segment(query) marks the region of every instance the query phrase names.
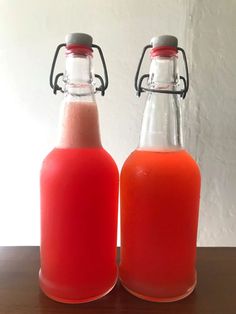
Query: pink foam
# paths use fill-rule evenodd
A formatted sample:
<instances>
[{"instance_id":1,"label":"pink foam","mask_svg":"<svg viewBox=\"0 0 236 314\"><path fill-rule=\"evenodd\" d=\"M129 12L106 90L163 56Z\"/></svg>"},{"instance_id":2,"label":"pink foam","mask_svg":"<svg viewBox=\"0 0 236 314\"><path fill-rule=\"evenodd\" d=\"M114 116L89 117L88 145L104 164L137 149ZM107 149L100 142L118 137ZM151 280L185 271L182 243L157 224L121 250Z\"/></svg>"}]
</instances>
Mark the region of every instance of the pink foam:
<instances>
[{"instance_id":1,"label":"pink foam","mask_svg":"<svg viewBox=\"0 0 236 314\"><path fill-rule=\"evenodd\" d=\"M92 147L100 147L101 145L99 129L98 114L97 106L95 102L70 102L64 104L61 114L61 125L60 136L59 141L57 147L64 148Z\"/></svg>"}]
</instances>

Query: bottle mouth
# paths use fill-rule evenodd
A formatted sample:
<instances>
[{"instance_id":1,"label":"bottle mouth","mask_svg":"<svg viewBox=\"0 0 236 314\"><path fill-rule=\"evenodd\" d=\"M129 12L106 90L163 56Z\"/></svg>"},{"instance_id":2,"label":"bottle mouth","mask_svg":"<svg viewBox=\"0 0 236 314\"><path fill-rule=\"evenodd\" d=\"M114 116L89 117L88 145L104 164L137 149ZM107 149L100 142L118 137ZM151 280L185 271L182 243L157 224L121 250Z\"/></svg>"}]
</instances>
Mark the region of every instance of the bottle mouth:
<instances>
[{"instance_id":1,"label":"bottle mouth","mask_svg":"<svg viewBox=\"0 0 236 314\"><path fill-rule=\"evenodd\" d=\"M166 57L170 57L177 56L178 52L177 48L172 46L158 46L160 47L156 47L152 48L150 54L152 59L153 58L157 56Z\"/></svg>"},{"instance_id":2,"label":"bottle mouth","mask_svg":"<svg viewBox=\"0 0 236 314\"><path fill-rule=\"evenodd\" d=\"M84 45L68 44L70 45L66 45L66 55L70 55L71 54L87 56L92 56L93 51L92 48L89 47Z\"/></svg>"}]
</instances>

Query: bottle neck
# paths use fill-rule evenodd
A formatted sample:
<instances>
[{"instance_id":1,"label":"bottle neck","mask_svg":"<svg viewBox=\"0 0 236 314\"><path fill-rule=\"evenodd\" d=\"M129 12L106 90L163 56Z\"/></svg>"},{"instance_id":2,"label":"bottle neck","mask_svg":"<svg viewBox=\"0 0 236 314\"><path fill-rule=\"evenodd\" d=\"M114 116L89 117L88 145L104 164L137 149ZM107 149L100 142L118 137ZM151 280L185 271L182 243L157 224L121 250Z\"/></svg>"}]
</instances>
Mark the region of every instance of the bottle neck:
<instances>
[{"instance_id":1,"label":"bottle neck","mask_svg":"<svg viewBox=\"0 0 236 314\"><path fill-rule=\"evenodd\" d=\"M64 95L65 99L80 101L91 101L95 102L95 97L94 93L95 89L94 87L93 80L92 57L91 55L81 55L69 53L66 58L66 69L64 77L65 89L65 93Z\"/></svg>"},{"instance_id":2,"label":"bottle neck","mask_svg":"<svg viewBox=\"0 0 236 314\"><path fill-rule=\"evenodd\" d=\"M69 54L66 58L66 69L64 78L65 86L64 100L63 101L60 115L59 130L59 139L56 147L61 148L92 148L101 147L101 144L99 128L98 111L95 99L92 68L92 57L89 55L81 55Z\"/></svg>"},{"instance_id":3,"label":"bottle neck","mask_svg":"<svg viewBox=\"0 0 236 314\"><path fill-rule=\"evenodd\" d=\"M179 99L179 95L173 94L149 92L144 113L140 139L139 149L145 150L169 151L182 149L182 139L181 116L181 111ZM158 56L152 59L149 75L148 88L153 89L174 91L178 89L179 79L177 67L177 56L166 57Z\"/></svg>"}]
</instances>

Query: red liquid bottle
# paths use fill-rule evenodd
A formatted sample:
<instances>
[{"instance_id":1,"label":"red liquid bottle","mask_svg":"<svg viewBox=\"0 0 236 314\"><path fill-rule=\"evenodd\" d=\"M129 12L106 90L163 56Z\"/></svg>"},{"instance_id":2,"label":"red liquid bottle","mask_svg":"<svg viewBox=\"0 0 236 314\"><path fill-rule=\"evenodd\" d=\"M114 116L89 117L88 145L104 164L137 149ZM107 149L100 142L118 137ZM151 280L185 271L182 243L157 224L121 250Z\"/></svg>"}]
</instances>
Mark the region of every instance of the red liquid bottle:
<instances>
[{"instance_id":1,"label":"red liquid bottle","mask_svg":"<svg viewBox=\"0 0 236 314\"><path fill-rule=\"evenodd\" d=\"M185 96L188 86L187 62L185 62L187 77L184 90L179 91L179 78L177 70L177 61L178 51L181 50L186 61L185 53L181 48L177 48L177 39L172 36L161 36L152 40L152 45L144 48L151 48L151 64L147 88L142 88L141 85L136 84L138 92L147 91L148 95L143 121L139 146L128 158L123 165L121 176L121 246L120 279L125 288L136 296L150 301L163 302L170 302L184 298L192 292L196 284L196 272L195 268L197 231L200 190L200 174L198 166L192 158L182 147L181 132L181 110L179 102L179 96ZM137 83L140 65L136 77Z\"/></svg>"},{"instance_id":2,"label":"red liquid bottle","mask_svg":"<svg viewBox=\"0 0 236 314\"><path fill-rule=\"evenodd\" d=\"M111 157L103 148L100 141L98 115L94 93L93 76L91 71L92 53L92 47L99 47L92 44L92 38L85 34L69 34L66 40L66 72L64 76L65 85L64 98L62 105L60 123L60 135L56 146L46 157L43 162L41 173L41 265L39 277L41 288L47 296L57 301L67 303L78 303L91 301L100 298L109 292L115 284L117 279L116 252L118 181L118 171L115 163ZM52 87L56 90L60 89L56 81ZM99 89L104 93L105 86L103 82Z\"/></svg>"}]
</instances>

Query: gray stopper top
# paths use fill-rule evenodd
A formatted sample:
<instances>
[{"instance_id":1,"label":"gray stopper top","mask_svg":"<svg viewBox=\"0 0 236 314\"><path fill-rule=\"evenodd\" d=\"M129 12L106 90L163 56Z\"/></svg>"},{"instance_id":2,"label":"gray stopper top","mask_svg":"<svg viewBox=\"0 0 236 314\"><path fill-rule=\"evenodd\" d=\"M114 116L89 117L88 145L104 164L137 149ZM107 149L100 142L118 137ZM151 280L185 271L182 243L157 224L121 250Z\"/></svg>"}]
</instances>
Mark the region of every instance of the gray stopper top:
<instances>
[{"instance_id":1,"label":"gray stopper top","mask_svg":"<svg viewBox=\"0 0 236 314\"><path fill-rule=\"evenodd\" d=\"M153 47L154 48L164 46L178 47L178 40L175 36L167 35L160 35L162 36L154 37L152 38L150 43Z\"/></svg>"},{"instance_id":2,"label":"gray stopper top","mask_svg":"<svg viewBox=\"0 0 236 314\"><path fill-rule=\"evenodd\" d=\"M67 34L65 39L66 45L70 45L73 44L86 46L90 48L92 47L93 38L89 35L84 33L69 33L71 34Z\"/></svg>"}]
</instances>

